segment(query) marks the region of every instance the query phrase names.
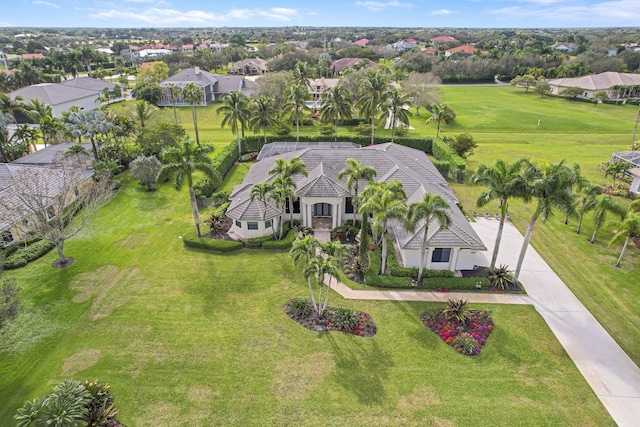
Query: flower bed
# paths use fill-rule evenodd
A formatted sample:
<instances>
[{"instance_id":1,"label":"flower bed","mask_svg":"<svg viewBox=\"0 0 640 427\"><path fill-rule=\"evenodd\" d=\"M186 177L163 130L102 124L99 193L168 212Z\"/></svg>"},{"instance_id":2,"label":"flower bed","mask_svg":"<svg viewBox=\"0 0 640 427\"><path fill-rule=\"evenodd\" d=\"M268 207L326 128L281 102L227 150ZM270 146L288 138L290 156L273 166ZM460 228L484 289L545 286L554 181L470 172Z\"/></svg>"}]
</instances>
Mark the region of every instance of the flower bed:
<instances>
[{"instance_id":1,"label":"flower bed","mask_svg":"<svg viewBox=\"0 0 640 427\"><path fill-rule=\"evenodd\" d=\"M424 325L431 330L450 346L460 353L469 356L473 356L479 354L484 346L494 326L493 320L487 311L468 310L469 320L462 324L445 318L442 310L438 310L432 313L426 312L421 316L421 320Z\"/></svg>"},{"instance_id":2,"label":"flower bed","mask_svg":"<svg viewBox=\"0 0 640 427\"><path fill-rule=\"evenodd\" d=\"M333 307L327 307L322 318L318 317L314 310L307 314L295 315L290 312L289 305L293 300L289 300L284 306L283 309L287 316L300 325L312 331L317 332L339 331L362 337L373 337L377 332L377 326L371 317L368 313L356 311L358 319L357 323L350 329L339 327L333 323L333 315L337 309Z\"/></svg>"}]
</instances>

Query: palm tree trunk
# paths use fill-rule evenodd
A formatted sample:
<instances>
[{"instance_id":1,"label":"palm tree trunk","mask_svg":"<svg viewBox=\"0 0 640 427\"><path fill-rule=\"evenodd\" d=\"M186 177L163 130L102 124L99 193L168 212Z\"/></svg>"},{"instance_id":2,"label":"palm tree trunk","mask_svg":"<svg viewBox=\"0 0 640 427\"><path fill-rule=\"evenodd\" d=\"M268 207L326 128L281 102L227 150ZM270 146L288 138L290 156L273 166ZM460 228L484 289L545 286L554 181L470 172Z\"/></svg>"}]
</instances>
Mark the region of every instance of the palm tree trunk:
<instances>
[{"instance_id":1,"label":"palm tree trunk","mask_svg":"<svg viewBox=\"0 0 640 427\"><path fill-rule=\"evenodd\" d=\"M374 117L372 114L371 125L371 145L374 145L375 143L374 135L375 129L375 122Z\"/></svg>"},{"instance_id":2,"label":"palm tree trunk","mask_svg":"<svg viewBox=\"0 0 640 427\"><path fill-rule=\"evenodd\" d=\"M437 124L436 139L439 138L440 122L438 119Z\"/></svg>"},{"instance_id":3,"label":"palm tree trunk","mask_svg":"<svg viewBox=\"0 0 640 427\"><path fill-rule=\"evenodd\" d=\"M327 275L329 276L327 286L327 291L324 304L322 308L322 313L324 313L327 307L329 299L329 296L331 288L331 283L332 277L331 275Z\"/></svg>"},{"instance_id":4,"label":"palm tree trunk","mask_svg":"<svg viewBox=\"0 0 640 427\"><path fill-rule=\"evenodd\" d=\"M264 145L268 144L267 143L267 127L265 126L263 127L264 137Z\"/></svg>"},{"instance_id":5,"label":"palm tree trunk","mask_svg":"<svg viewBox=\"0 0 640 427\"><path fill-rule=\"evenodd\" d=\"M195 194L193 187L193 185L189 185L189 192L191 203L192 209L192 213L194 218L196 229L196 233L197 237L201 237L200 225L198 211L197 202Z\"/></svg>"},{"instance_id":6,"label":"palm tree trunk","mask_svg":"<svg viewBox=\"0 0 640 427\"><path fill-rule=\"evenodd\" d=\"M584 212L584 206L580 213L578 221L577 228L575 232L576 234L580 234L581 230L581 226L583 218Z\"/></svg>"},{"instance_id":7,"label":"palm tree trunk","mask_svg":"<svg viewBox=\"0 0 640 427\"><path fill-rule=\"evenodd\" d=\"M195 105L193 105L192 108L192 115L195 129L196 137L196 142L199 147L200 145L198 128L197 115Z\"/></svg>"},{"instance_id":8,"label":"palm tree trunk","mask_svg":"<svg viewBox=\"0 0 640 427\"><path fill-rule=\"evenodd\" d=\"M99 158L96 144L94 139L93 136L90 139L92 145L94 157L96 162L100 161L99 160Z\"/></svg>"},{"instance_id":9,"label":"palm tree trunk","mask_svg":"<svg viewBox=\"0 0 640 427\"><path fill-rule=\"evenodd\" d=\"M490 267L492 269L494 268L496 263L500 245L501 243L501 239L503 232L505 218L508 206L506 202L501 201L501 216L498 231L495 242Z\"/></svg>"},{"instance_id":10,"label":"palm tree trunk","mask_svg":"<svg viewBox=\"0 0 640 427\"><path fill-rule=\"evenodd\" d=\"M514 276L513 283L517 284L526 252L530 241L534 226L539 214L536 212L532 217L528 226L518 260Z\"/></svg>"},{"instance_id":11,"label":"palm tree trunk","mask_svg":"<svg viewBox=\"0 0 640 427\"><path fill-rule=\"evenodd\" d=\"M174 100L173 107L174 117L176 124L178 124L178 120L176 106L175 101Z\"/></svg>"},{"instance_id":12,"label":"palm tree trunk","mask_svg":"<svg viewBox=\"0 0 640 427\"><path fill-rule=\"evenodd\" d=\"M239 161L241 162L242 160L242 154L241 141L240 134L241 133L237 132L237 142L239 155L238 160Z\"/></svg>"},{"instance_id":13,"label":"palm tree trunk","mask_svg":"<svg viewBox=\"0 0 640 427\"><path fill-rule=\"evenodd\" d=\"M394 143L394 139L395 125L395 118L394 120L394 124L392 124L391 135L391 143Z\"/></svg>"},{"instance_id":14,"label":"palm tree trunk","mask_svg":"<svg viewBox=\"0 0 640 427\"><path fill-rule=\"evenodd\" d=\"M338 121L336 118L335 123L335 127L334 138L334 142L337 142L338 125Z\"/></svg>"},{"instance_id":15,"label":"palm tree trunk","mask_svg":"<svg viewBox=\"0 0 640 427\"><path fill-rule=\"evenodd\" d=\"M417 289L423 289L423 282L422 284L423 276L423 270L426 265L426 245L428 233L428 228L425 220L425 229L422 242L420 256L420 263L417 280Z\"/></svg>"},{"instance_id":16,"label":"palm tree trunk","mask_svg":"<svg viewBox=\"0 0 640 427\"><path fill-rule=\"evenodd\" d=\"M306 279L308 279L308 285L313 308L315 312L319 314L319 308L316 303L315 296L311 282L311 276L310 276Z\"/></svg>"},{"instance_id":17,"label":"palm tree trunk","mask_svg":"<svg viewBox=\"0 0 640 427\"><path fill-rule=\"evenodd\" d=\"M384 274L386 270L387 250L386 231L386 226L382 231L381 235L382 239L381 244L381 270L380 275L384 275Z\"/></svg>"},{"instance_id":18,"label":"palm tree trunk","mask_svg":"<svg viewBox=\"0 0 640 427\"><path fill-rule=\"evenodd\" d=\"M296 119L296 142L299 142L299 119Z\"/></svg>"},{"instance_id":19,"label":"palm tree trunk","mask_svg":"<svg viewBox=\"0 0 640 427\"><path fill-rule=\"evenodd\" d=\"M600 226L599 224L596 224L593 235L589 241L589 243L594 244L596 239L596 236L599 230Z\"/></svg>"},{"instance_id":20,"label":"palm tree trunk","mask_svg":"<svg viewBox=\"0 0 640 427\"><path fill-rule=\"evenodd\" d=\"M629 235L627 235L622 250L618 259L615 265L616 267L621 268L621 262L625 253L629 240L630 240Z\"/></svg>"}]
</instances>

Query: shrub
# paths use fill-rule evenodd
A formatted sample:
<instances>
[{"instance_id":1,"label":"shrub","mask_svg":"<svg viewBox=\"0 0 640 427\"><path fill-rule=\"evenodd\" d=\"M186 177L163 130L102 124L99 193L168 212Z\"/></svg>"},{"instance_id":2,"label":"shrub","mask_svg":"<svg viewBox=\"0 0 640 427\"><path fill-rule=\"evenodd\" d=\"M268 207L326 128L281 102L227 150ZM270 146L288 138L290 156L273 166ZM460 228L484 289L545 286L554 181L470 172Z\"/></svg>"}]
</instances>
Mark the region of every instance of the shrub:
<instances>
[{"instance_id":1,"label":"shrub","mask_svg":"<svg viewBox=\"0 0 640 427\"><path fill-rule=\"evenodd\" d=\"M442 138L439 138L432 141L432 153L438 160L443 161L448 161L450 165L451 170L464 170L466 166L464 160L459 156L455 152L450 146L446 144Z\"/></svg>"},{"instance_id":2,"label":"shrub","mask_svg":"<svg viewBox=\"0 0 640 427\"><path fill-rule=\"evenodd\" d=\"M437 160L433 162L434 165L442 175L446 178L449 174L451 167L451 165L449 161L448 161Z\"/></svg>"},{"instance_id":3,"label":"shrub","mask_svg":"<svg viewBox=\"0 0 640 427\"><path fill-rule=\"evenodd\" d=\"M454 348L458 351L464 354L469 355L477 354L480 347L480 343L468 332L463 332L456 337L456 342Z\"/></svg>"},{"instance_id":4,"label":"shrub","mask_svg":"<svg viewBox=\"0 0 640 427\"><path fill-rule=\"evenodd\" d=\"M19 296L20 289L15 279L3 278L0 287L0 331L6 323L16 318L20 310L21 304Z\"/></svg>"},{"instance_id":5,"label":"shrub","mask_svg":"<svg viewBox=\"0 0 640 427\"><path fill-rule=\"evenodd\" d=\"M130 165L132 176L140 180L140 185L146 185L149 191L152 191L155 185L156 176L161 168L161 164L157 157L153 155L148 156L139 156L132 161Z\"/></svg>"},{"instance_id":6,"label":"shrub","mask_svg":"<svg viewBox=\"0 0 640 427\"><path fill-rule=\"evenodd\" d=\"M294 228L287 233L286 237L281 240L272 240L266 241L262 243L262 248L268 250L278 250L289 249L292 245L298 232Z\"/></svg>"},{"instance_id":7,"label":"shrub","mask_svg":"<svg viewBox=\"0 0 640 427\"><path fill-rule=\"evenodd\" d=\"M489 275L488 278L492 286L504 290L508 290L513 284L514 275L508 269L508 265L500 265L499 267L495 267L488 270Z\"/></svg>"},{"instance_id":8,"label":"shrub","mask_svg":"<svg viewBox=\"0 0 640 427\"><path fill-rule=\"evenodd\" d=\"M331 315L331 320L334 325L335 326L342 329L351 330L358 324L359 318L352 308L347 306L341 306L335 309Z\"/></svg>"},{"instance_id":9,"label":"shrub","mask_svg":"<svg viewBox=\"0 0 640 427\"><path fill-rule=\"evenodd\" d=\"M366 123L362 123L354 127L354 129L358 134L363 136L370 135L371 133L371 126Z\"/></svg>"},{"instance_id":10,"label":"shrub","mask_svg":"<svg viewBox=\"0 0 640 427\"><path fill-rule=\"evenodd\" d=\"M186 247L224 253L239 250L243 248L242 242L235 241L217 240L213 239L183 236L183 242Z\"/></svg>"},{"instance_id":11,"label":"shrub","mask_svg":"<svg viewBox=\"0 0 640 427\"><path fill-rule=\"evenodd\" d=\"M443 311L443 314L447 320L453 321L461 324L467 322L469 319L469 315L467 306L467 300L455 299L448 299L447 306Z\"/></svg>"},{"instance_id":12,"label":"shrub","mask_svg":"<svg viewBox=\"0 0 640 427\"><path fill-rule=\"evenodd\" d=\"M449 145L457 155L463 159L466 159L469 155L473 154L473 150L478 146L474 139L470 134L458 134L455 138L451 138L448 142Z\"/></svg>"},{"instance_id":13,"label":"shrub","mask_svg":"<svg viewBox=\"0 0 640 427\"><path fill-rule=\"evenodd\" d=\"M290 315L291 314L294 316L306 316L311 313L312 308L311 304L308 300L301 298L295 298L290 301L288 306Z\"/></svg>"},{"instance_id":14,"label":"shrub","mask_svg":"<svg viewBox=\"0 0 640 427\"><path fill-rule=\"evenodd\" d=\"M22 247L18 249L10 255L6 257L4 265L6 270L16 269L22 267L46 254L56 246L52 243L45 240L40 240L28 245L27 247Z\"/></svg>"},{"instance_id":15,"label":"shrub","mask_svg":"<svg viewBox=\"0 0 640 427\"><path fill-rule=\"evenodd\" d=\"M359 228L352 226L346 225L342 225L333 229L330 234L331 236L331 240L335 240L337 234L355 236L359 233Z\"/></svg>"},{"instance_id":16,"label":"shrub","mask_svg":"<svg viewBox=\"0 0 640 427\"><path fill-rule=\"evenodd\" d=\"M238 149L236 141L229 144L222 149L220 151L215 157L212 162L212 167L216 170L219 175L220 179L223 179L236 161L238 157Z\"/></svg>"},{"instance_id":17,"label":"shrub","mask_svg":"<svg viewBox=\"0 0 640 427\"><path fill-rule=\"evenodd\" d=\"M260 237L252 238L248 238L245 242L245 246L248 248L254 249L258 249L262 248L263 244L266 242L275 240L275 237L272 233L271 235Z\"/></svg>"},{"instance_id":18,"label":"shrub","mask_svg":"<svg viewBox=\"0 0 640 427\"><path fill-rule=\"evenodd\" d=\"M208 178L202 178L195 182L193 187L196 198L200 199L204 199L208 198L213 194L216 189L215 183Z\"/></svg>"},{"instance_id":19,"label":"shrub","mask_svg":"<svg viewBox=\"0 0 640 427\"><path fill-rule=\"evenodd\" d=\"M386 288L412 288L412 279L409 277L403 277L383 276L379 275L381 264L381 253L380 248L376 247L369 254L369 268L364 277L365 284L372 286Z\"/></svg>"}]
</instances>

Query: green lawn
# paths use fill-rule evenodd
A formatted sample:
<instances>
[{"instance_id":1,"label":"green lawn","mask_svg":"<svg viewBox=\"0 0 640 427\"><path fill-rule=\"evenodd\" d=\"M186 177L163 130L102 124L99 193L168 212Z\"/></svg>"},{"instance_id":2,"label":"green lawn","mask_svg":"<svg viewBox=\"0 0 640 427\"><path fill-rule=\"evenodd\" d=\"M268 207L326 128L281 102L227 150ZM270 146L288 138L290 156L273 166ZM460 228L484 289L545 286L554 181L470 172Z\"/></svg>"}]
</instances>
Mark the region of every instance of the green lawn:
<instances>
[{"instance_id":1,"label":"green lawn","mask_svg":"<svg viewBox=\"0 0 640 427\"><path fill-rule=\"evenodd\" d=\"M281 307L290 298L307 294L301 271L295 268L285 252L242 251L232 255L217 255L184 249L179 236L192 230L186 191L178 193L166 186L151 194L128 181L115 200L94 219L92 228L68 242L67 255L77 258L72 267L61 270L50 268L54 253L10 275L19 279L26 311L39 313L31 325L32 334L16 337L8 343L13 351L3 351L0 366L0 425L10 425L13 412L25 399L40 395L65 378L98 378L112 386L124 424L137 426L282 425L435 425L473 426L490 419L492 425L615 425L539 315L530 307L508 306L473 306L491 309L497 326L482 354L472 359L457 354L420 323L419 316L429 305L424 303L354 302L332 295L331 305L347 304L371 314L378 325L378 335L370 340L338 333L320 334L307 331L288 319Z\"/></svg>"}]
</instances>

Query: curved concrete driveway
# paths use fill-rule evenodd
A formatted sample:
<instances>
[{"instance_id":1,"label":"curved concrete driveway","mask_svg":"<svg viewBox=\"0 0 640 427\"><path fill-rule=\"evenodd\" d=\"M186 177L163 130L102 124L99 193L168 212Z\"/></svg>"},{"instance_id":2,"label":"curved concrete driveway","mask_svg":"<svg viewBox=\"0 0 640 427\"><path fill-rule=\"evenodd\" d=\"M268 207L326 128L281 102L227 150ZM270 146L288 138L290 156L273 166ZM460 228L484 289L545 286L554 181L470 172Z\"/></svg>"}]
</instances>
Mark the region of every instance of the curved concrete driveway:
<instances>
[{"instance_id":1,"label":"curved concrete driveway","mask_svg":"<svg viewBox=\"0 0 640 427\"><path fill-rule=\"evenodd\" d=\"M482 294L468 293L439 293L404 291L369 291L353 290L340 282L332 287L346 299L429 301L445 302L449 298L463 298L473 302L517 304L533 304L538 311L617 424L622 427L635 427L640 425L640 370L533 248L529 246L523 265L520 278L529 295ZM499 256L497 263L515 267L524 236L510 223L505 223ZM489 265L498 224L498 220L479 218L472 226L488 248L487 252L478 254L478 265Z\"/></svg>"}]
</instances>

